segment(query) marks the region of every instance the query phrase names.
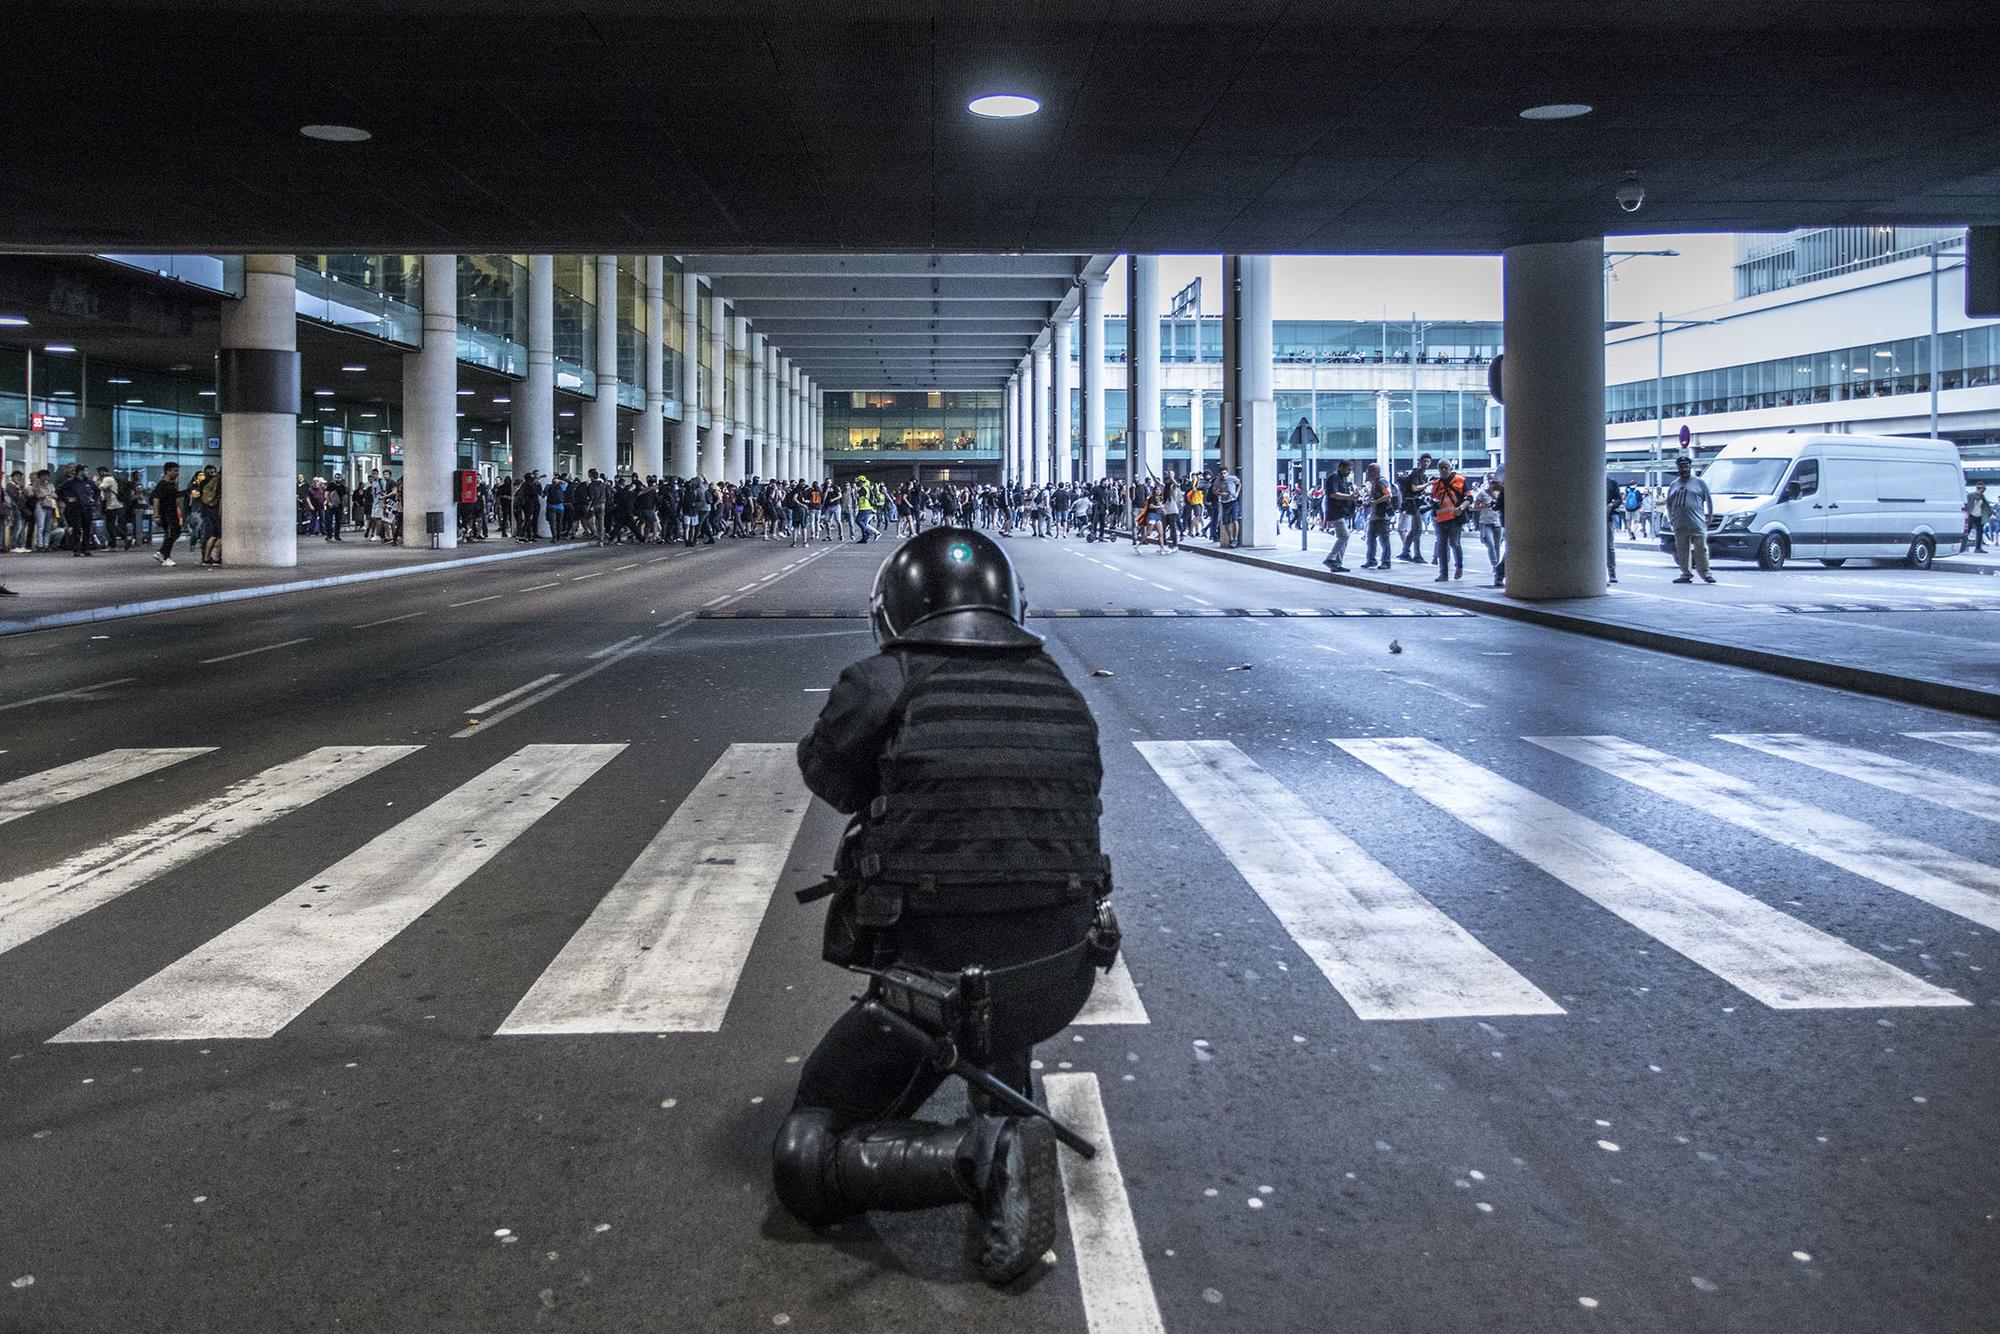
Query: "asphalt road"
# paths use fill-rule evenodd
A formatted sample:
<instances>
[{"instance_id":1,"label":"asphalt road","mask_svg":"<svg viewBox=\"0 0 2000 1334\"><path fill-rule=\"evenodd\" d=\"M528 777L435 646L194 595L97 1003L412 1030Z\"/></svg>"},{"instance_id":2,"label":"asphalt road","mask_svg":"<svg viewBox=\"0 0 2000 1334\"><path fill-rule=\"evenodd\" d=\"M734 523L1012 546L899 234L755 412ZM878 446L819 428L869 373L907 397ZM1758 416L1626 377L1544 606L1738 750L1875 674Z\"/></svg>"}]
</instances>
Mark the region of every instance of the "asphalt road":
<instances>
[{"instance_id":1,"label":"asphalt road","mask_svg":"<svg viewBox=\"0 0 2000 1334\"><path fill-rule=\"evenodd\" d=\"M1037 628L1098 713L1129 974L1101 988L1102 1009L1040 1052L1052 1097L1102 1119L1117 1162L1070 1180L1071 1226L1043 1268L1006 1293L971 1278L951 1215L879 1217L815 1238L773 1205L766 1154L803 1056L854 986L817 960L818 909L792 900L828 863L840 819L800 797L781 750L808 726L840 668L870 648L861 612L880 548L609 549L10 638L0 655L0 1331L1056 1330L1949 1332L1995 1330L2000 1122L1992 1057L2000 1031L2000 758L1963 718L1181 555L1012 539L1035 608ZM1240 607L1351 614L1231 616Z\"/></svg>"}]
</instances>

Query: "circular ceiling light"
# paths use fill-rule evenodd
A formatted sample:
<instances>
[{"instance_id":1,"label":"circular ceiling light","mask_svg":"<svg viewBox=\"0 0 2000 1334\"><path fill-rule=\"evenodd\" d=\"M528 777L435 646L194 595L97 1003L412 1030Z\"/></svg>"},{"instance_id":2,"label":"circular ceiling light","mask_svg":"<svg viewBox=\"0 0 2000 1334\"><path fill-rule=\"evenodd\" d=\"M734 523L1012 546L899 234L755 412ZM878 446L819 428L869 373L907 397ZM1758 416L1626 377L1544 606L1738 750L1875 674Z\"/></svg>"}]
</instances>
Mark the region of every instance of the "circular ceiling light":
<instances>
[{"instance_id":1,"label":"circular ceiling light","mask_svg":"<svg viewBox=\"0 0 2000 1334\"><path fill-rule=\"evenodd\" d=\"M300 132L304 137L325 142L354 143L366 141L373 137L369 131L357 127L333 124L309 124L301 127Z\"/></svg>"},{"instance_id":2,"label":"circular ceiling light","mask_svg":"<svg viewBox=\"0 0 2000 1334\"><path fill-rule=\"evenodd\" d=\"M1594 108L1588 104L1572 103L1553 103L1529 107L1519 112L1520 118L1532 121L1548 121L1572 119L1591 114Z\"/></svg>"},{"instance_id":3,"label":"circular ceiling light","mask_svg":"<svg viewBox=\"0 0 2000 1334\"><path fill-rule=\"evenodd\" d=\"M976 115L987 118L1019 118L1034 114L1040 110L1040 102L1032 97L1016 94L993 94L976 97L968 103L968 110Z\"/></svg>"}]
</instances>

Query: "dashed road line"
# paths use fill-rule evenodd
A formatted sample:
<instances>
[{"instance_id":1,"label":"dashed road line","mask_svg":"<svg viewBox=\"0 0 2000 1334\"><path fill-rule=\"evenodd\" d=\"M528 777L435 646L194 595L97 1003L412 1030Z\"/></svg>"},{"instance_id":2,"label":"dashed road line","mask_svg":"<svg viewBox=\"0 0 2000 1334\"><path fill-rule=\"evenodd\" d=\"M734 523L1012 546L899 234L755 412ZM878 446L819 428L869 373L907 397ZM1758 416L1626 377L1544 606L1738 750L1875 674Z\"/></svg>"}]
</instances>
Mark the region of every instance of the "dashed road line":
<instances>
[{"instance_id":1,"label":"dashed road line","mask_svg":"<svg viewBox=\"0 0 2000 1334\"><path fill-rule=\"evenodd\" d=\"M526 684L488 700L467 708L463 712L470 716L482 714L491 709L497 708L560 677L561 673L549 673Z\"/></svg>"},{"instance_id":2,"label":"dashed road line","mask_svg":"<svg viewBox=\"0 0 2000 1334\"><path fill-rule=\"evenodd\" d=\"M11 702L6 704L0 704L0 712L73 697L88 694L95 691L133 682L139 678L127 677L75 688Z\"/></svg>"},{"instance_id":3,"label":"dashed road line","mask_svg":"<svg viewBox=\"0 0 2000 1334\"><path fill-rule=\"evenodd\" d=\"M424 614L418 610L354 626L355 630L370 628L397 622L415 617Z\"/></svg>"},{"instance_id":4,"label":"dashed road line","mask_svg":"<svg viewBox=\"0 0 2000 1334\"><path fill-rule=\"evenodd\" d=\"M616 642L588 655L593 660L605 657L637 641L641 636L635 635Z\"/></svg>"},{"instance_id":5,"label":"dashed road line","mask_svg":"<svg viewBox=\"0 0 2000 1334\"><path fill-rule=\"evenodd\" d=\"M495 594L448 605L448 609L455 609L498 599L503 595Z\"/></svg>"},{"instance_id":6,"label":"dashed road line","mask_svg":"<svg viewBox=\"0 0 2000 1334\"><path fill-rule=\"evenodd\" d=\"M200 665L209 665L229 661L309 642L311 637L301 637L281 642L200 660Z\"/></svg>"}]
</instances>

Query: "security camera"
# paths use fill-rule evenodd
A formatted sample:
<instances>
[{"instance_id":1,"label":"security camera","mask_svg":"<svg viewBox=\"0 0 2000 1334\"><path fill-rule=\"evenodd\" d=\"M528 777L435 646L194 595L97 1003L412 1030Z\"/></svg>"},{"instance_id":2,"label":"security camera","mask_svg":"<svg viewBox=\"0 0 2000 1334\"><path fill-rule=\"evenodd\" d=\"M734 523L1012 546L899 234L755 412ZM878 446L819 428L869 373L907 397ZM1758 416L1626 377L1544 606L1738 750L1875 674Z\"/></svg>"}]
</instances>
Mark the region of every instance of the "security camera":
<instances>
[{"instance_id":1,"label":"security camera","mask_svg":"<svg viewBox=\"0 0 2000 1334\"><path fill-rule=\"evenodd\" d=\"M1614 194L1615 200L1624 212L1635 213L1639 211L1644 203L1646 191L1643 183L1636 172L1629 172Z\"/></svg>"}]
</instances>

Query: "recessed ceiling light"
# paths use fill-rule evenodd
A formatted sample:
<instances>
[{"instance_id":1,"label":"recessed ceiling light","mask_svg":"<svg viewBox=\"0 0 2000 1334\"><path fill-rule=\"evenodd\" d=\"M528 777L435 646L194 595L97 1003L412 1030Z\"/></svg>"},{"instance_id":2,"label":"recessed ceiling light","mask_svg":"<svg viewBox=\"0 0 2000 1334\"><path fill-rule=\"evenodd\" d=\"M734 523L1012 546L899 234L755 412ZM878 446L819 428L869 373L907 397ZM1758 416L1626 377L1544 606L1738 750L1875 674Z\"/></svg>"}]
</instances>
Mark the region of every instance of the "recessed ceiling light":
<instances>
[{"instance_id":1,"label":"recessed ceiling light","mask_svg":"<svg viewBox=\"0 0 2000 1334\"><path fill-rule=\"evenodd\" d=\"M577 414L572 410L564 410L558 414L564 418L573 418Z\"/></svg>"},{"instance_id":2,"label":"recessed ceiling light","mask_svg":"<svg viewBox=\"0 0 2000 1334\"><path fill-rule=\"evenodd\" d=\"M469 389L460 389L456 391L458 397L473 396L476 391Z\"/></svg>"},{"instance_id":3,"label":"recessed ceiling light","mask_svg":"<svg viewBox=\"0 0 2000 1334\"><path fill-rule=\"evenodd\" d=\"M1591 114L1594 108L1588 104L1572 103L1550 103L1530 107L1518 113L1522 119L1534 121L1546 121L1572 119Z\"/></svg>"},{"instance_id":4,"label":"recessed ceiling light","mask_svg":"<svg viewBox=\"0 0 2000 1334\"><path fill-rule=\"evenodd\" d=\"M212 389L205 389L197 391L197 396L204 397L215 397L217 392Z\"/></svg>"},{"instance_id":5,"label":"recessed ceiling light","mask_svg":"<svg viewBox=\"0 0 2000 1334\"><path fill-rule=\"evenodd\" d=\"M352 363L344 364L341 368L342 372L355 373L365 372L367 368L365 364Z\"/></svg>"},{"instance_id":6,"label":"recessed ceiling light","mask_svg":"<svg viewBox=\"0 0 2000 1334\"><path fill-rule=\"evenodd\" d=\"M463 411L459 411L454 415L458 418L463 418L467 415Z\"/></svg>"},{"instance_id":7,"label":"recessed ceiling light","mask_svg":"<svg viewBox=\"0 0 2000 1334\"><path fill-rule=\"evenodd\" d=\"M373 411L365 411L357 415L365 419L370 418L376 418L379 414Z\"/></svg>"},{"instance_id":8,"label":"recessed ceiling light","mask_svg":"<svg viewBox=\"0 0 2000 1334\"><path fill-rule=\"evenodd\" d=\"M107 377L107 383L113 385L128 385L132 383L131 379L126 377Z\"/></svg>"},{"instance_id":9,"label":"recessed ceiling light","mask_svg":"<svg viewBox=\"0 0 2000 1334\"><path fill-rule=\"evenodd\" d=\"M1032 97L1016 94L993 94L976 97L968 103L968 110L979 116L989 118L1019 118L1034 114L1040 110L1040 102Z\"/></svg>"},{"instance_id":10,"label":"recessed ceiling light","mask_svg":"<svg viewBox=\"0 0 2000 1334\"><path fill-rule=\"evenodd\" d=\"M315 397L333 397L335 392L329 389L319 389L314 391Z\"/></svg>"},{"instance_id":11,"label":"recessed ceiling light","mask_svg":"<svg viewBox=\"0 0 2000 1334\"><path fill-rule=\"evenodd\" d=\"M51 354L71 354L77 351L74 345L63 343L50 343L45 345L44 352Z\"/></svg>"},{"instance_id":12,"label":"recessed ceiling light","mask_svg":"<svg viewBox=\"0 0 2000 1334\"><path fill-rule=\"evenodd\" d=\"M24 317L9 315L0 315L0 327L26 327L30 322Z\"/></svg>"},{"instance_id":13,"label":"recessed ceiling light","mask_svg":"<svg viewBox=\"0 0 2000 1334\"><path fill-rule=\"evenodd\" d=\"M140 398L132 398L125 400L125 405L142 405L144 400Z\"/></svg>"},{"instance_id":14,"label":"recessed ceiling light","mask_svg":"<svg viewBox=\"0 0 2000 1334\"><path fill-rule=\"evenodd\" d=\"M76 396L75 391L66 389L52 391L51 397L64 398L72 398Z\"/></svg>"},{"instance_id":15,"label":"recessed ceiling light","mask_svg":"<svg viewBox=\"0 0 2000 1334\"><path fill-rule=\"evenodd\" d=\"M300 133L307 138L326 142L347 143L363 142L373 138L369 131L357 127L333 124L309 124L301 127Z\"/></svg>"},{"instance_id":16,"label":"recessed ceiling light","mask_svg":"<svg viewBox=\"0 0 2000 1334\"><path fill-rule=\"evenodd\" d=\"M512 400L507 396L494 396L491 401L495 404L509 404Z\"/></svg>"}]
</instances>

